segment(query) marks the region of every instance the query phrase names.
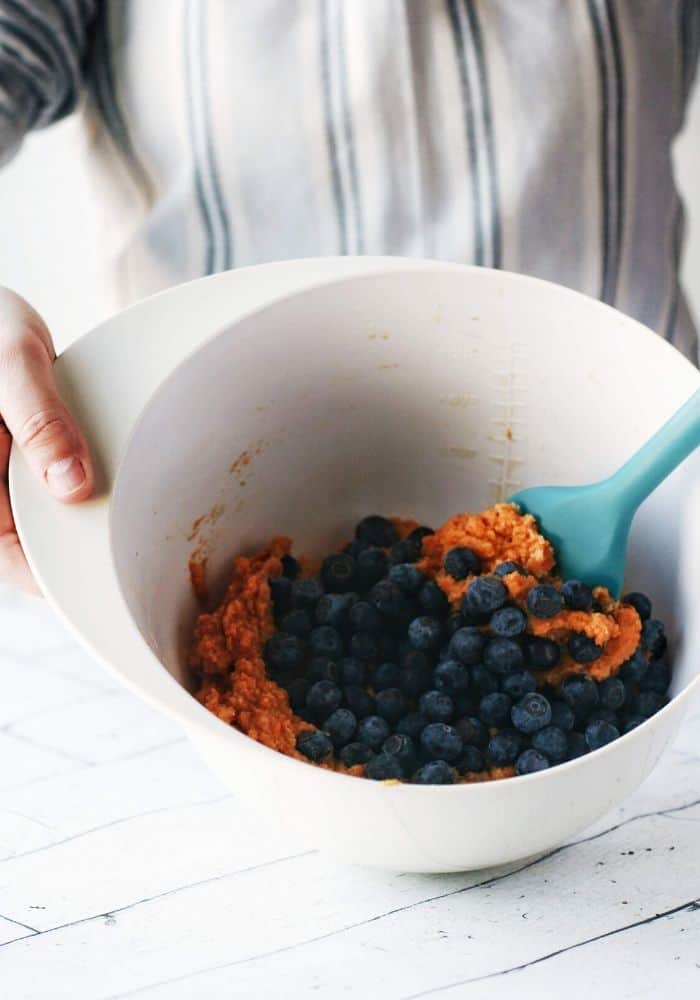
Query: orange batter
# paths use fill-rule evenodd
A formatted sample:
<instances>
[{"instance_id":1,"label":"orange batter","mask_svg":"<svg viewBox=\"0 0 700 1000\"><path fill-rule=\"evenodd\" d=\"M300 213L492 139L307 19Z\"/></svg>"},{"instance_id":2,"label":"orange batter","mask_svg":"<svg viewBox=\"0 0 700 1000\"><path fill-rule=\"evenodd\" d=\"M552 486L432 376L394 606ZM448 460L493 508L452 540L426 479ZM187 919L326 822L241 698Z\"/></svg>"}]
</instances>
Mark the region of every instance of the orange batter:
<instances>
[{"instance_id":1,"label":"orange batter","mask_svg":"<svg viewBox=\"0 0 700 1000\"><path fill-rule=\"evenodd\" d=\"M264 644L274 631L273 611L268 578L282 574L282 557L290 552L291 540L279 536L254 556L235 558L232 579L217 610L199 616L188 663L198 683L196 695L202 704L224 721L271 748L307 762L295 749L298 734L315 728L292 712L286 692L267 676L263 656ZM437 532L422 539L422 559L417 564L427 578L434 578L456 610L473 577L458 582L442 570L445 553L457 546L469 547L479 555L484 573L491 571L500 563L513 560L525 569L527 574L513 573L502 578L512 601L525 609L528 592L543 580L557 587L562 582L552 574L556 558L551 544L539 532L533 516L521 514L513 504L499 504L479 514L460 514L450 519ZM565 642L572 631L583 632L604 648L600 658L588 665L577 664L564 652L557 668L537 674L538 684L559 685L566 674L587 672L598 681L613 675L638 647L642 626L635 608L617 603L600 587L594 592L600 611L585 612L564 610L551 619L529 618L528 632ZM470 782L508 777L516 772L508 767L465 776L459 780ZM363 766L346 769L336 761L320 765L360 776ZM393 519L402 537L412 530L417 522ZM203 577L195 573L198 594L205 593Z\"/></svg>"},{"instance_id":2,"label":"orange batter","mask_svg":"<svg viewBox=\"0 0 700 1000\"><path fill-rule=\"evenodd\" d=\"M280 536L253 557L237 557L234 562L233 576L222 602L212 614L201 614L196 623L194 641L190 656L190 666L201 679L197 695L202 704L224 721L235 726L253 738L276 750L299 758L295 745L298 734L313 727L293 714L285 691L267 677L262 655L264 644L274 630L271 599L268 578L282 573L281 557L290 551L291 541Z\"/></svg>"}]
</instances>

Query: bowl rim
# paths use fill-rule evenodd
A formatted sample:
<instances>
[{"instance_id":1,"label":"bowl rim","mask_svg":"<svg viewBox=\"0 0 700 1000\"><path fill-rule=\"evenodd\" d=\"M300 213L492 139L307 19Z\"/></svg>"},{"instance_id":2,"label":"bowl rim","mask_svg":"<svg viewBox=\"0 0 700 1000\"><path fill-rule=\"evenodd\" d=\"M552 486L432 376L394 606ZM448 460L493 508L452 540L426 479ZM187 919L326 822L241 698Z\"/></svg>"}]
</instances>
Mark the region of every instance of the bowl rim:
<instances>
[{"instance_id":1,"label":"bowl rim","mask_svg":"<svg viewBox=\"0 0 700 1000\"><path fill-rule=\"evenodd\" d=\"M429 260L383 257L348 257L276 262L205 277L163 291L128 308L80 337L58 358L57 374L69 377L87 361L90 369L89 349L97 344L97 361L114 325L127 324L133 334L119 346L131 365L150 362L151 384L132 401L122 433L108 437L107 490L87 504L70 507L45 502L43 493L31 478L17 449L13 448L10 466L10 489L17 513L17 528L30 565L53 608L59 612L79 641L128 687L159 710L175 717L181 724L210 732L211 736L246 740L253 751L273 754L292 765L306 768L311 779L308 763L274 751L227 724L211 713L161 664L138 629L125 602L115 564L112 542L112 498L119 486L119 473L129 447L154 399L186 361L232 327L286 301L337 284L404 272L477 272L489 279L537 285L578 301L625 326L633 325L642 335L652 338L656 348L673 353L676 363L684 362L700 383L700 374L672 345L633 318L588 295L543 279L501 270ZM144 668L158 667L168 687L160 683L161 697L129 677L115 664L100 642L90 641L83 627L86 616L76 615L76 602L65 601L61 588L67 574L58 574L47 552L46 535L37 530L36 508L54 512L51 523L67 529L71 539L80 538L80 525L91 519L89 536L101 535L103 556L106 535L109 572L112 579L111 597L121 600L121 621L125 615L139 645ZM246 279L254 274L261 279L257 303L230 308L234 295L227 296L228 319L188 325L186 337L177 346L174 360L165 352L165 364L153 368L152 359L162 357L153 341L163 343L167 323L143 323L143 314L186 301L206 304L207 292L214 287L239 294ZM601 749L534 774L518 776L520 780L547 781L550 775L585 765L586 761L650 731L650 726L679 707L700 684L699 673L654 716ZM441 789L472 788L471 794L495 794L494 786L500 790L503 780L439 785L369 782L369 788L410 789L412 796ZM314 766L315 773L347 779L353 776ZM111 417L123 401L108 396ZM144 327L149 330L150 338L143 337Z\"/></svg>"}]
</instances>

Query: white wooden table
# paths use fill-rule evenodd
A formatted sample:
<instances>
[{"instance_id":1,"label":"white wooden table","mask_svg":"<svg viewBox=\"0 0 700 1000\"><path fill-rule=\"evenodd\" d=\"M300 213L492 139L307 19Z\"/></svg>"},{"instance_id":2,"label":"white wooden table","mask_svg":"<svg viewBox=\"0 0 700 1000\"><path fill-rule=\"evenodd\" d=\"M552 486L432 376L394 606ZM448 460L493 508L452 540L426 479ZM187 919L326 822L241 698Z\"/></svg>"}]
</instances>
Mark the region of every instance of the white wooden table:
<instances>
[{"instance_id":1,"label":"white wooden table","mask_svg":"<svg viewBox=\"0 0 700 1000\"><path fill-rule=\"evenodd\" d=\"M206 770L177 729L122 689L81 651L44 603L0 592L0 996L5 1000L79 1000L139 996L155 1000L280 997L405 998L431 996L482 998L694 998L700 995L700 704L695 704L672 750L637 794L575 841L540 859L496 870L452 876L399 876L343 867L259 824Z\"/></svg>"}]
</instances>

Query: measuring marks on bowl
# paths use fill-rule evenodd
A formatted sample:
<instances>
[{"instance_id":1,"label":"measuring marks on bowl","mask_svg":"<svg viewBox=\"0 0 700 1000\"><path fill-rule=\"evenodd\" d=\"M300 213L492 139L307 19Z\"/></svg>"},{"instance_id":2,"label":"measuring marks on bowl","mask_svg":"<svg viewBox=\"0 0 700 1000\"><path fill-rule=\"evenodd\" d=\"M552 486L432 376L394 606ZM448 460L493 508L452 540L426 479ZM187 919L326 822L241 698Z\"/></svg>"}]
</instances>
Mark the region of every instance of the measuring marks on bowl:
<instances>
[{"instance_id":1,"label":"measuring marks on bowl","mask_svg":"<svg viewBox=\"0 0 700 1000\"><path fill-rule=\"evenodd\" d=\"M520 476L521 468L525 463L523 447L526 441L524 410L526 405L527 389L520 373L520 362L525 359L527 349L525 343L514 340L507 335L501 348L495 352L492 380L489 387L494 416L489 420L494 432L488 434L489 447L488 458L493 465L493 472L488 481L491 503L502 502L523 484Z\"/></svg>"}]
</instances>

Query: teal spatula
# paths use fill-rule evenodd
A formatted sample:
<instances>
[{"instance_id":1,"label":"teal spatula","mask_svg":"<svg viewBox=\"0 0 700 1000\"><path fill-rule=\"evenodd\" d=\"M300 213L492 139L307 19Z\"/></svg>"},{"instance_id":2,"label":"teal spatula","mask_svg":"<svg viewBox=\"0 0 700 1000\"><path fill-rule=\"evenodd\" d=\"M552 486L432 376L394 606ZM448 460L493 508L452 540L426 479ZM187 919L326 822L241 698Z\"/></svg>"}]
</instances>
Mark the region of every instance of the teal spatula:
<instances>
[{"instance_id":1,"label":"teal spatula","mask_svg":"<svg viewBox=\"0 0 700 1000\"><path fill-rule=\"evenodd\" d=\"M566 579L580 579L589 584L606 586L614 597L619 596L623 581L629 531L634 514L640 505L678 465L700 445L700 390L698 390L648 442L611 477L596 483L575 487L535 487L523 490L509 498L524 511L536 517L543 533L554 545L557 553L559 573Z\"/></svg>"}]
</instances>

